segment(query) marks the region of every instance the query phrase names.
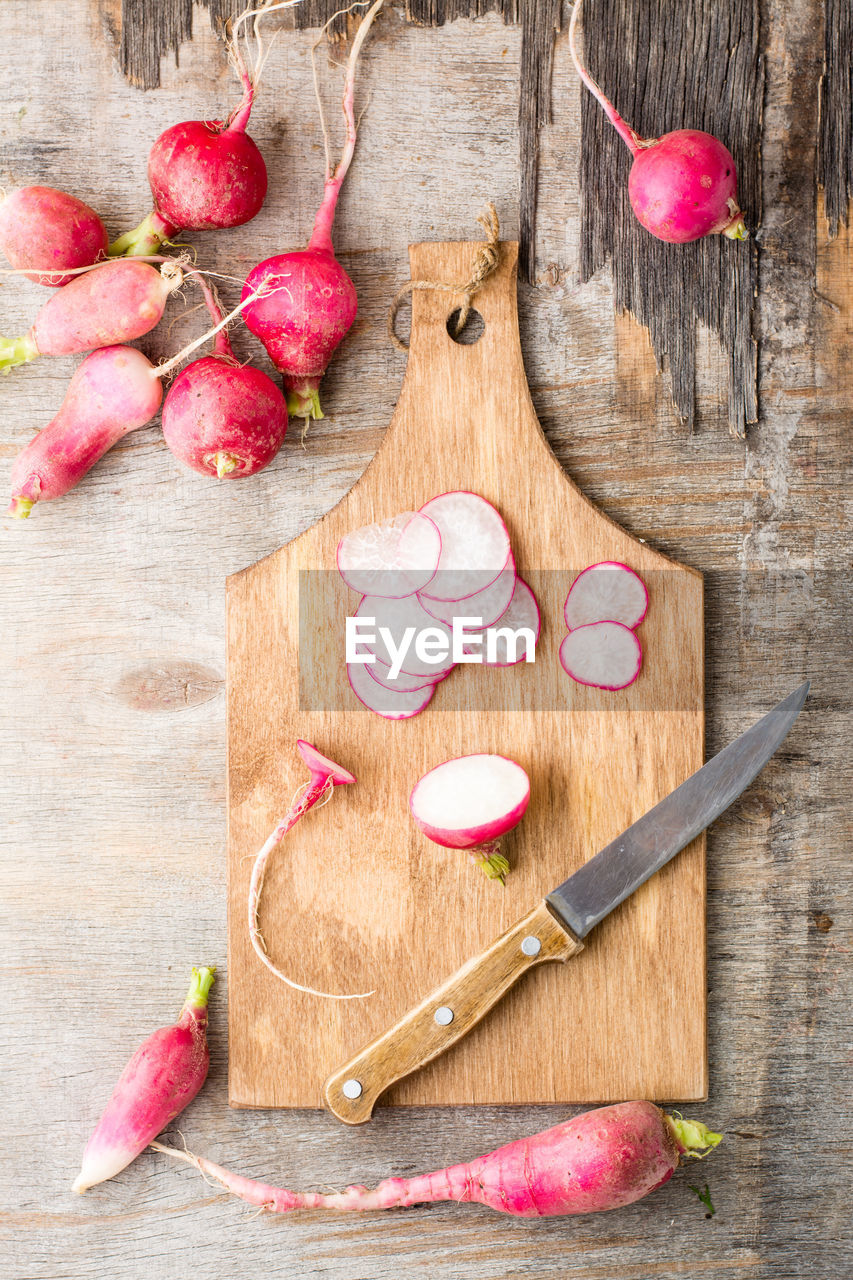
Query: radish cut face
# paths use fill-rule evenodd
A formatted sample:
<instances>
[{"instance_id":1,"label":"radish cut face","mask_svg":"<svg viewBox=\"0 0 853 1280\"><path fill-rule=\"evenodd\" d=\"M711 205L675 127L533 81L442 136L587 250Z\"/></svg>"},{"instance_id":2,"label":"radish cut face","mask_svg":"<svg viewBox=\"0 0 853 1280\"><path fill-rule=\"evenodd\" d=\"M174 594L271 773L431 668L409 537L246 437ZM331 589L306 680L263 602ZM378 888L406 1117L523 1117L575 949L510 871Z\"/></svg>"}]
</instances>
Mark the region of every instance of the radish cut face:
<instances>
[{"instance_id":1,"label":"radish cut face","mask_svg":"<svg viewBox=\"0 0 853 1280\"><path fill-rule=\"evenodd\" d=\"M476 648L463 643L464 652L482 654L485 665L500 667L512 666L524 661L526 657L526 646L521 640L516 644L514 653L510 648L509 637L501 633L505 630L515 632L525 629L531 631L534 637L534 647L539 638L541 623L540 614L534 594L526 582L517 576L513 595L508 608L492 626L493 636L491 641L494 651L494 660L490 660L489 640L485 630L482 634L482 643Z\"/></svg>"},{"instance_id":2,"label":"radish cut face","mask_svg":"<svg viewBox=\"0 0 853 1280\"><path fill-rule=\"evenodd\" d=\"M453 759L438 766L422 777L410 795L410 808L416 824L431 840L445 847L468 849L498 838L516 826L527 808L530 790L528 775L517 763L502 756L489 754L477 754Z\"/></svg>"},{"instance_id":3,"label":"radish cut face","mask_svg":"<svg viewBox=\"0 0 853 1280\"><path fill-rule=\"evenodd\" d=\"M399 671L407 675L430 679L447 673L454 665L452 654L452 637L450 629L426 613L415 594L401 599L367 595L363 597L354 616L360 618L371 618L375 620L372 630L374 639L360 638L359 643L362 652L371 653L392 672ZM429 661L418 656L415 648L419 636L429 642L431 655L441 650L446 655ZM387 633L384 639L381 630Z\"/></svg>"},{"instance_id":4,"label":"radish cut face","mask_svg":"<svg viewBox=\"0 0 853 1280\"><path fill-rule=\"evenodd\" d=\"M433 695L435 687L433 683L425 684L416 690L404 692L384 687L371 677L363 663L347 664L347 673L350 685L355 695L364 706L386 719L397 720L410 718L418 714L427 706Z\"/></svg>"},{"instance_id":5,"label":"radish cut face","mask_svg":"<svg viewBox=\"0 0 853 1280\"><path fill-rule=\"evenodd\" d=\"M511 551L509 535L501 517L493 506L479 495L466 491L454 491L434 497L421 508L421 514L428 516L437 526L441 539L441 553L435 578L429 585L428 596L440 601L460 601L484 589L494 581L505 567Z\"/></svg>"},{"instance_id":6,"label":"radish cut face","mask_svg":"<svg viewBox=\"0 0 853 1280\"><path fill-rule=\"evenodd\" d=\"M637 628L644 619L648 605L648 593L644 583L634 571L620 562L601 562L584 569L572 584L565 603L564 612L567 627L572 630L582 626L605 621L617 622L631 629Z\"/></svg>"},{"instance_id":7,"label":"radish cut face","mask_svg":"<svg viewBox=\"0 0 853 1280\"><path fill-rule=\"evenodd\" d=\"M432 580L438 567L442 544L438 529L430 518L419 513L409 512L353 531L340 540L337 550L338 569L347 585L361 594L394 598L403 598L420 590Z\"/></svg>"},{"instance_id":8,"label":"radish cut face","mask_svg":"<svg viewBox=\"0 0 853 1280\"><path fill-rule=\"evenodd\" d=\"M355 776L345 769L321 754L314 746L305 740L297 739L297 748L302 759L313 777L330 777L334 785L351 784L356 782Z\"/></svg>"},{"instance_id":9,"label":"radish cut face","mask_svg":"<svg viewBox=\"0 0 853 1280\"><path fill-rule=\"evenodd\" d=\"M371 677L383 688L398 692L416 692L431 684L436 684L444 680L450 672L441 673L441 675L428 677L412 676L400 672L396 677L392 678L388 667L377 659L374 663L363 664Z\"/></svg>"},{"instance_id":10,"label":"radish cut face","mask_svg":"<svg viewBox=\"0 0 853 1280\"><path fill-rule=\"evenodd\" d=\"M560 661L566 672L578 683L608 690L619 690L633 683L639 675L642 663L642 649L634 631L617 622L603 621L578 627L567 635L561 645L559 653Z\"/></svg>"},{"instance_id":11,"label":"radish cut face","mask_svg":"<svg viewBox=\"0 0 853 1280\"><path fill-rule=\"evenodd\" d=\"M426 593L419 593L418 597L425 610L432 616L451 627L456 617L479 618L481 627L488 627L503 615L509 606L515 588L516 574L514 559L511 552L508 561L496 579L482 590L456 601L444 601L433 599Z\"/></svg>"}]
</instances>

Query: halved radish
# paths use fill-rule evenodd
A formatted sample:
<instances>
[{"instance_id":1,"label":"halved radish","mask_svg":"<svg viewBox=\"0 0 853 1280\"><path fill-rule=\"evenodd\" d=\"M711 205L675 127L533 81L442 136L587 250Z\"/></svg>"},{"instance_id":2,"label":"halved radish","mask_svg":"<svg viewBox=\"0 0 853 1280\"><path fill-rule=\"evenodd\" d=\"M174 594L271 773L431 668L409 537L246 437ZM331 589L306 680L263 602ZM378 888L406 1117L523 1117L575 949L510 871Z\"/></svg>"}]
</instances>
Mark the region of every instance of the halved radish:
<instances>
[{"instance_id":1,"label":"halved radish","mask_svg":"<svg viewBox=\"0 0 853 1280\"><path fill-rule=\"evenodd\" d=\"M648 605L648 592L641 578L629 567L619 562L606 561L591 565L582 571L573 582L565 602L564 613L567 627L571 630L594 623L605 621L617 622L634 630L644 619Z\"/></svg>"},{"instance_id":2,"label":"halved radish","mask_svg":"<svg viewBox=\"0 0 853 1280\"><path fill-rule=\"evenodd\" d=\"M523 579L517 577L510 605L497 621L481 633L482 643L476 647L466 643L462 645L465 652L482 654L484 664L499 667L515 665L526 660L527 646L521 641L516 644L512 655L509 647L510 633L516 633L524 629L530 631L534 638L534 649L540 635L541 619L534 593Z\"/></svg>"},{"instance_id":3,"label":"halved radish","mask_svg":"<svg viewBox=\"0 0 853 1280\"><path fill-rule=\"evenodd\" d=\"M350 685L356 697L366 707L386 719L397 720L410 718L418 714L427 706L433 695L435 687L434 683L427 683L416 690L404 692L384 687L371 677L365 665L360 663L347 664L347 673Z\"/></svg>"},{"instance_id":4,"label":"halved radish","mask_svg":"<svg viewBox=\"0 0 853 1280\"><path fill-rule=\"evenodd\" d=\"M458 600L448 601L433 599L426 593L419 593L418 597L425 610L432 616L451 627L456 617L476 618L480 620L480 625L485 628L499 619L509 606L515 588L516 574L514 557L511 552L503 569L493 582L481 590Z\"/></svg>"},{"instance_id":5,"label":"halved radish","mask_svg":"<svg viewBox=\"0 0 853 1280\"><path fill-rule=\"evenodd\" d=\"M371 653L387 666L393 677L398 672L423 678L436 677L449 671L454 664L452 653L452 635L450 629L426 613L416 595L400 598L365 595L352 616L363 619L374 618L374 623L370 629L373 639L359 637L359 650L363 653ZM429 657L420 657L415 648L421 644L429 646Z\"/></svg>"},{"instance_id":6,"label":"halved radish","mask_svg":"<svg viewBox=\"0 0 853 1280\"><path fill-rule=\"evenodd\" d=\"M426 586L435 575L441 552L441 537L433 521L420 513L406 512L384 521L359 528L343 537L337 547L337 562L340 573L347 585L361 594L396 598L408 596Z\"/></svg>"},{"instance_id":7,"label":"halved radish","mask_svg":"<svg viewBox=\"0 0 853 1280\"><path fill-rule=\"evenodd\" d=\"M473 861L491 878L504 880L509 864L499 851L499 838L517 825L527 808L530 790L529 778L521 766L506 757L490 754L475 754L452 759L436 767L422 777L412 791L409 802L414 821L428 838L445 847L470 850Z\"/></svg>"},{"instance_id":8,"label":"halved radish","mask_svg":"<svg viewBox=\"0 0 853 1280\"><path fill-rule=\"evenodd\" d=\"M504 568L511 550L508 532L500 515L490 503L479 495L466 491L453 491L434 497L421 508L421 514L428 516L437 526L441 539L441 553L435 578L430 582L428 594L436 600L458 601L482 590L495 580Z\"/></svg>"},{"instance_id":9,"label":"halved radish","mask_svg":"<svg viewBox=\"0 0 853 1280\"><path fill-rule=\"evenodd\" d=\"M578 683L608 690L619 690L633 683L639 675L642 663L642 648L633 630L618 622L603 621L578 627L568 633L561 645L559 653L560 661L567 673Z\"/></svg>"}]
</instances>

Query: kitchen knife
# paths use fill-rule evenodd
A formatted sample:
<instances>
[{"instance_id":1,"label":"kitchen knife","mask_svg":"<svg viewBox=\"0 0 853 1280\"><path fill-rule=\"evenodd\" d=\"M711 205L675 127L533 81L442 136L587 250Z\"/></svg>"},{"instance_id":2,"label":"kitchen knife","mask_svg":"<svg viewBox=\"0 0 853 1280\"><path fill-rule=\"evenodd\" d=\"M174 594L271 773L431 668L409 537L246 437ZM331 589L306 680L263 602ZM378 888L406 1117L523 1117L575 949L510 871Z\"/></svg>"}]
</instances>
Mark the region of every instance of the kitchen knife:
<instances>
[{"instance_id":1,"label":"kitchen knife","mask_svg":"<svg viewBox=\"0 0 853 1280\"><path fill-rule=\"evenodd\" d=\"M478 956L471 959L388 1030L326 1079L323 1090L327 1107L344 1123L359 1124L369 1120L378 1097L391 1085L445 1051L478 1022L526 971L544 961L565 961L582 950L582 940L590 930L722 814L745 789L781 745L805 702L810 682L804 683L555 889Z\"/></svg>"}]
</instances>

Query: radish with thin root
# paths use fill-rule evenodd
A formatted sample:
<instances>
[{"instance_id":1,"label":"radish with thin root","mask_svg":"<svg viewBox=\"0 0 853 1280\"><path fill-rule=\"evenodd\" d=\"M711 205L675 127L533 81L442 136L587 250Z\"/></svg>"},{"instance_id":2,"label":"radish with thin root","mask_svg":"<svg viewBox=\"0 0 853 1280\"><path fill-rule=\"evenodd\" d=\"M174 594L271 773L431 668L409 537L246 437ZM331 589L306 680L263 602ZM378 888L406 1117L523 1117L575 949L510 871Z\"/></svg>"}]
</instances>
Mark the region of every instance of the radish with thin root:
<instances>
[{"instance_id":1,"label":"radish with thin root","mask_svg":"<svg viewBox=\"0 0 853 1280\"><path fill-rule=\"evenodd\" d=\"M28 186L14 191L0 200L0 248L12 267L27 273L27 279L51 287L62 287L74 277L66 272L92 264L107 256L108 234L98 214L82 201L65 192L45 186Z\"/></svg>"},{"instance_id":2,"label":"radish with thin root","mask_svg":"<svg viewBox=\"0 0 853 1280\"><path fill-rule=\"evenodd\" d=\"M575 0L569 28L569 48L578 75L597 100L632 154L633 161L629 177L629 199L637 219L654 237L670 243L687 243L718 232L733 240L747 239L748 233L737 198L737 171L731 152L715 137L697 129L683 129L670 132L658 138L641 138L622 118L583 65L577 51L575 37L582 0Z\"/></svg>"},{"instance_id":3,"label":"radish with thin root","mask_svg":"<svg viewBox=\"0 0 853 1280\"><path fill-rule=\"evenodd\" d=\"M397 598L408 596L426 587L435 575L441 552L441 540L437 527L426 515L406 511L387 520L362 527L344 536L337 546L337 563L340 574L347 586L361 594Z\"/></svg>"},{"instance_id":4,"label":"radish with thin root","mask_svg":"<svg viewBox=\"0 0 853 1280\"><path fill-rule=\"evenodd\" d=\"M28 333L17 339L0 339L0 371L5 372L13 367L33 360L40 355L68 355L131 341L145 335L157 325L162 317L168 297L182 284L184 276L180 266L172 261L165 261L159 270L151 264L137 261L118 261L96 266L75 278L45 303Z\"/></svg>"},{"instance_id":5,"label":"radish with thin root","mask_svg":"<svg viewBox=\"0 0 853 1280\"><path fill-rule=\"evenodd\" d=\"M365 15L353 42L347 65L343 98L343 112L346 124L346 142L338 165L332 172L326 129L326 173L324 194L307 248L271 257L254 268L245 282L244 298L268 281L282 285L275 293L252 304L245 312L246 325L262 341L275 367L282 373L290 415L309 421L323 417L319 399L319 385L333 354L355 321L358 300L353 282L335 257L331 232L339 194L354 154L357 132L354 104L355 69L361 47L384 0L375 0Z\"/></svg>"},{"instance_id":6,"label":"radish with thin root","mask_svg":"<svg viewBox=\"0 0 853 1280\"><path fill-rule=\"evenodd\" d=\"M603 621L578 627L569 632L560 646L559 657L564 670L578 683L611 691L617 691L631 685L639 676L642 664L642 648L634 631L618 622Z\"/></svg>"},{"instance_id":7,"label":"radish with thin root","mask_svg":"<svg viewBox=\"0 0 853 1280\"><path fill-rule=\"evenodd\" d=\"M148 176L155 207L137 228L121 236L109 248L111 256L149 256L182 231L231 228L244 224L256 216L265 201L268 180L265 163L258 147L246 131L265 56L258 23L259 16L293 6L299 0L289 0L285 3L269 4L245 11L233 22L228 54L242 82L245 94L225 121L186 121L172 126L159 136L149 153ZM252 74L248 72L240 47L241 27L254 17L255 56Z\"/></svg>"},{"instance_id":8,"label":"radish with thin root","mask_svg":"<svg viewBox=\"0 0 853 1280\"><path fill-rule=\"evenodd\" d=\"M258 957L274 976L296 990L322 998L343 1000L365 998L374 993L334 994L320 991L296 982L280 971L271 961L260 929L259 914L265 874L270 855L284 837L310 809L329 800L336 786L356 783L356 778L351 773L324 756L309 742L299 739L296 744L300 755L309 770L310 778L296 793L287 812L278 823L256 856L252 869L248 899L248 924L251 943Z\"/></svg>"},{"instance_id":9,"label":"radish with thin root","mask_svg":"<svg viewBox=\"0 0 853 1280\"><path fill-rule=\"evenodd\" d=\"M204 1158L154 1142L153 1149L191 1164L205 1177L257 1208L278 1214L303 1209L367 1211L446 1201L481 1203L497 1211L516 1217L545 1217L607 1211L633 1203L667 1182L684 1157L703 1158L723 1139L701 1123L667 1115L648 1101L633 1101L595 1109L528 1138L520 1139L471 1161L415 1177L388 1177L372 1191L363 1186L349 1186L342 1193L294 1192L237 1175Z\"/></svg>"},{"instance_id":10,"label":"radish with thin root","mask_svg":"<svg viewBox=\"0 0 853 1280\"><path fill-rule=\"evenodd\" d=\"M80 1173L73 1185L73 1190L79 1193L115 1176L130 1164L150 1143L197 1095L208 1075L209 1051L206 1038L209 991L214 981L215 967L204 967L192 970L192 981L177 1023L157 1030L136 1050L125 1068L85 1149Z\"/></svg>"},{"instance_id":11,"label":"radish with thin root","mask_svg":"<svg viewBox=\"0 0 853 1280\"><path fill-rule=\"evenodd\" d=\"M452 759L434 768L421 778L410 794L409 804L415 823L428 838L443 847L468 850L471 861L480 867L489 878L504 881L510 865L500 851L500 838L518 825L528 806L530 791L529 778L522 767L506 757L490 754L475 754Z\"/></svg>"},{"instance_id":12,"label":"radish with thin root","mask_svg":"<svg viewBox=\"0 0 853 1280\"><path fill-rule=\"evenodd\" d=\"M641 624L648 609L648 592L641 578L626 565L619 562L605 561L587 567L574 580L565 601L564 614L567 627L571 630L581 626L604 621L618 622L633 630Z\"/></svg>"},{"instance_id":13,"label":"radish with thin root","mask_svg":"<svg viewBox=\"0 0 853 1280\"><path fill-rule=\"evenodd\" d=\"M421 593L433 599L455 603L482 591L496 580L507 565L511 552L509 535L502 519L494 507L480 495L466 491L454 491L439 495L424 504L420 511L435 523L441 537L441 554L435 578Z\"/></svg>"}]
</instances>

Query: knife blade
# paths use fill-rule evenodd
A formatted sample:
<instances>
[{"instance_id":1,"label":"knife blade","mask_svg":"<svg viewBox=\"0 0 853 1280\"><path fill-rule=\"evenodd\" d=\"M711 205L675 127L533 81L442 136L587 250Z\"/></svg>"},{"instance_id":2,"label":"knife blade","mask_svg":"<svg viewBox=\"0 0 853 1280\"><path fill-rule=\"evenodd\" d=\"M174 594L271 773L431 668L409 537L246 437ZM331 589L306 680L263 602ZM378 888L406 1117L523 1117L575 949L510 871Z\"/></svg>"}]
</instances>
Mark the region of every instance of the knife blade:
<instances>
[{"instance_id":1,"label":"knife blade","mask_svg":"<svg viewBox=\"0 0 853 1280\"><path fill-rule=\"evenodd\" d=\"M782 744L802 708L810 687L806 681L579 869L479 955L474 957L390 1028L329 1076L322 1089L327 1108L348 1125L368 1121L378 1097L392 1084L422 1066L456 1043L530 967L548 961L565 961L582 950L582 940L589 931L721 815L747 787Z\"/></svg>"}]
</instances>

